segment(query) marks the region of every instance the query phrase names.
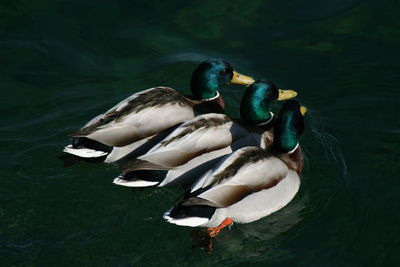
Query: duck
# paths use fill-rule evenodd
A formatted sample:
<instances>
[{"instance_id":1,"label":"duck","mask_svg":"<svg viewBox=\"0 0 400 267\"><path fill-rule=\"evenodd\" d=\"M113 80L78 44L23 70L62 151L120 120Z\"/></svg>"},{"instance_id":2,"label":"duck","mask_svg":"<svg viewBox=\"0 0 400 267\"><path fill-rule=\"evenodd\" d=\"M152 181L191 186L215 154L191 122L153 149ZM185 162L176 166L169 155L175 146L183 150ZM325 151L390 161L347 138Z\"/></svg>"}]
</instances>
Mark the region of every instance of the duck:
<instances>
[{"instance_id":1,"label":"duck","mask_svg":"<svg viewBox=\"0 0 400 267\"><path fill-rule=\"evenodd\" d=\"M115 178L113 184L131 187L164 186L173 186L190 184L213 165L216 159L242 147L251 145L266 148L272 141L274 116L270 109L276 100L285 100L297 96L297 91L279 89L269 80L258 80L246 88L240 106L241 119L235 120L224 114L212 113L200 115L184 123L173 131L145 154L122 165L122 174Z\"/></svg>"},{"instance_id":2,"label":"duck","mask_svg":"<svg viewBox=\"0 0 400 267\"><path fill-rule=\"evenodd\" d=\"M191 79L191 85L192 97L186 97L170 87L159 86L138 92L126 98L104 113L95 117L78 130L69 135L72 139L71 144L65 147L63 152L82 158L91 159L99 159L108 163L117 161L135 149L143 145L153 137L165 130L190 119L199 114L211 112L224 113L224 101L218 90L223 86L230 84L236 84L248 86L254 82L253 78L237 73L225 59L210 59L200 63L193 73Z\"/></svg>"},{"instance_id":3,"label":"duck","mask_svg":"<svg viewBox=\"0 0 400 267\"><path fill-rule=\"evenodd\" d=\"M300 187L301 175L304 163L303 153L298 141L304 130L304 121L303 117L307 110L304 106L300 106L299 102L295 100L288 100L282 106L274 127L274 141L267 149L253 146L244 147L227 155L190 187L181 200L162 216L170 223L182 226L197 227L209 227L203 232L211 240L208 249L212 249L212 241L224 227L237 223L251 223L279 210L288 204L296 195Z\"/></svg>"}]
</instances>

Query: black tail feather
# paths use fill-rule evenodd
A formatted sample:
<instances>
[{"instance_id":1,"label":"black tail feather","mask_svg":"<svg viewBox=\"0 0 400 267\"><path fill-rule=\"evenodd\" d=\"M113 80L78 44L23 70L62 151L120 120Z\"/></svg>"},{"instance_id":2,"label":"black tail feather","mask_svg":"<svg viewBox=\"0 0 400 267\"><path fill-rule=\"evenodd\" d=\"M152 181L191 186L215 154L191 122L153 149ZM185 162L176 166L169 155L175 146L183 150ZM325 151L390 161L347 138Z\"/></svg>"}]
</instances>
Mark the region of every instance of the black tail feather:
<instances>
[{"instance_id":1,"label":"black tail feather","mask_svg":"<svg viewBox=\"0 0 400 267\"><path fill-rule=\"evenodd\" d=\"M175 219L181 219L189 217L199 217L211 219L211 218L215 212L216 209L217 208L203 205L185 206L183 206L178 204L178 205L174 207L171 211L169 216Z\"/></svg>"},{"instance_id":2,"label":"black tail feather","mask_svg":"<svg viewBox=\"0 0 400 267\"><path fill-rule=\"evenodd\" d=\"M139 180L156 182L162 182L165 178L168 171L164 170L137 170L123 175L123 179L128 180L133 180L131 179Z\"/></svg>"},{"instance_id":3,"label":"black tail feather","mask_svg":"<svg viewBox=\"0 0 400 267\"><path fill-rule=\"evenodd\" d=\"M73 138L72 140L72 144L73 148L87 148L99 151L101 151L109 153L112 151L113 147L106 145L94 140L84 137L80 137L76 138Z\"/></svg>"}]
</instances>

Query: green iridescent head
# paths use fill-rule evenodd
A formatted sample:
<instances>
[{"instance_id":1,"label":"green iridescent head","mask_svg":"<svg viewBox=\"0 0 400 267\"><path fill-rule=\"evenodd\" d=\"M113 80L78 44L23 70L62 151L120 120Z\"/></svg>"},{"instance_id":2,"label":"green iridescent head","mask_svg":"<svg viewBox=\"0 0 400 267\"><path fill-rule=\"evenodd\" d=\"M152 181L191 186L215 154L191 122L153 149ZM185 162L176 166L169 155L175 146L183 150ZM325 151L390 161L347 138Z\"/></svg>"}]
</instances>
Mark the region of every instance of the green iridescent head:
<instances>
[{"instance_id":1,"label":"green iridescent head","mask_svg":"<svg viewBox=\"0 0 400 267\"><path fill-rule=\"evenodd\" d=\"M218 95L218 91L221 87L230 83L234 83L244 85L249 85L255 81L250 77L239 74L234 72L233 68L229 63L224 60L220 59L210 59L201 63L194 71L192 75L191 82L191 87L192 93L195 99L209 99Z\"/></svg>"},{"instance_id":2,"label":"green iridescent head","mask_svg":"<svg viewBox=\"0 0 400 267\"><path fill-rule=\"evenodd\" d=\"M304 130L304 121L303 116L306 112L306 108L300 105L298 101L294 100L287 100L283 105L274 126L274 140L273 144L274 148L281 152L288 152L295 149Z\"/></svg>"},{"instance_id":3,"label":"green iridescent head","mask_svg":"<svg viewBox=\"0 0 400 267\"><path fill-rule=\"evenodd\" d=\"M269 121L272 117L271 109L274 102L278 99L279 95L279 90L272 82L264 80L260 80L255 82L247 88L243 96L241 101L240 108L241 117L249 123L254 125Z\"/></svg>"}]
</instances>

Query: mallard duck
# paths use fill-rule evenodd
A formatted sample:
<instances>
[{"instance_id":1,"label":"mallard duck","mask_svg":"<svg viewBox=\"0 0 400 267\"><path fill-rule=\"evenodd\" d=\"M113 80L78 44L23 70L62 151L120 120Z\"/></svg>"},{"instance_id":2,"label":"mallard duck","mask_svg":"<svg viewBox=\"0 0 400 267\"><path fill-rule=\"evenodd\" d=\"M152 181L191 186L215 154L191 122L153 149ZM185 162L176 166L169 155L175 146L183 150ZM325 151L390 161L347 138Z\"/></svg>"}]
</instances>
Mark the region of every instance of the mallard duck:
<instances>
[{"instance_id":1,"label":"mallard duck","mask_svg":"<svg viewBox=\"0 0 400 267\"><path fill-rule=\"evenodd\" d=\"M224 60L218 59L211 59L203 62L193 71L191 83L192 98L188 98L171 88L159 86L136 93L125 99L106 112L95 117L79 130L71 134L72 144L65 147L64 152L83 158L94 158L105 157L111 153L113 159L106 159L106 162L111 162L119 159L137 147L148 141L148 138L178 124L193 118L197 114L209 112L223 112L224 102L218 90L223 86L230 83L244 85L249 85L254 82L253 78L236 73L230 64Z\"/></svg>"},{"instance_id":2,"label":"mallard duck","mask_svg":"<svg viewBox=\"0 0 400 267\"><path fill-rule=\"evenodd\" d=\"M189 183L210 167L211 160L232 152L240 147L253 145L264 148L272 142L272 129L273 115L270 109L276 100L284 100L294 97L298 94L292 90L280 90L270 81L261 80L255 82L247 88L242 99L240 107L242 119L240 123L223 114L210 113L198 116L191 120L184 123L176 129L146 153L136 159L129 161L122 167L123 174L113 180L115 184L132 187L159 186L183 184ZM191 171L189 180L182 174Z\"/></svg>"},{"instance_id":3,"label":"mallard duck","mask_svg":"<svg viewBox=\"0 0 400 267\"><path fill-rule=\"evenodd\" d=\"M209 171L194 184L180 202L164 214L164 218L169 222L178 225L196 227L213 227L206 231L210 237L215 237L222 228L233 223L249 223L264 217L282 208L292 200L300 188L300 179L304 161L302 151L299 144L299 139L304 129L303 115L307 112L305 108L300 106L296 100L290 100L285 102L280 112L274 127L274 141L267 151L259 147L244 147L224 157L213 169Z\"/></svg>"}]
</instances>

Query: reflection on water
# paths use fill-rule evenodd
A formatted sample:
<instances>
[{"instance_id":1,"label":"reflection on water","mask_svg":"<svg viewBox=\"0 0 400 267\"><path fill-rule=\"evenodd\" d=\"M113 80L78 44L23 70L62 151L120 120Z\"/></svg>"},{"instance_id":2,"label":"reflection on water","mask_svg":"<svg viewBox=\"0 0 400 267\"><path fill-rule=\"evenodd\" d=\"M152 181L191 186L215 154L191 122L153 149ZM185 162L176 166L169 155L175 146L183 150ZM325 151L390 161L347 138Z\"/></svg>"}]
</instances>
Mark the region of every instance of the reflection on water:
<instances>
[{"instance_id":1,"label":"reflection on water","mask_svg":"<svg viewBox=\"0 0 400 267\"><path fill-rule=\"evenodd\" d=\"M250 224L242 225L233 225L237 229L232 229L231 232L225 234L224 238L217 242L215 247L219 247L218 250L223 252L224 256L227 256L224 261L235 263L251 261L252 262L261 262L266 260L271 261L284 257L291 257L290 251L280 248L280 244L285 235L295 234L295 229L302 220L306 206L306 198L304 195L294 199L287 207L280 211L267 217ZM238 262L236 258L239 256L241 260Z\"/></svg>"}]
</instances>

